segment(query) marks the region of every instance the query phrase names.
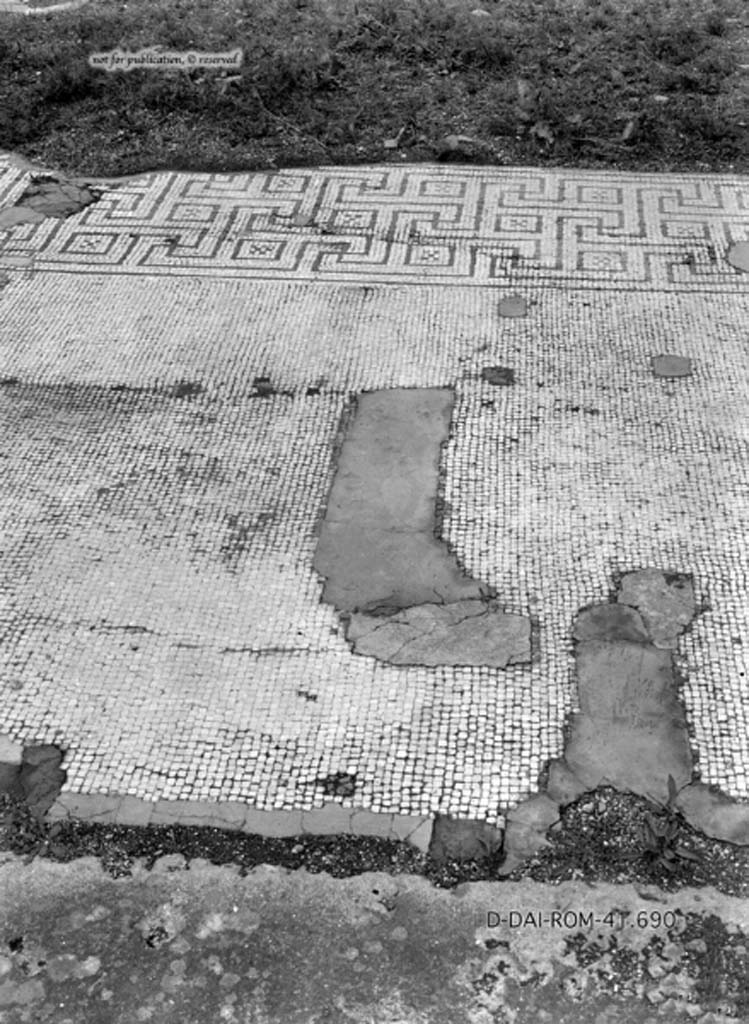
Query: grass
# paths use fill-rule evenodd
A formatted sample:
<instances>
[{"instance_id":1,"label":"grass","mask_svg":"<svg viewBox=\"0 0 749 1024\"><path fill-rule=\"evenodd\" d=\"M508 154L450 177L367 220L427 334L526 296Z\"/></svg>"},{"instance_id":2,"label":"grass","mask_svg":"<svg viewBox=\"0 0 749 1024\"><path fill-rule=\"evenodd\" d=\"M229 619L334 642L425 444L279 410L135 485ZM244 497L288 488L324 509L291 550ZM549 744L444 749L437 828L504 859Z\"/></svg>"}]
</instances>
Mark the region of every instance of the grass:
<instances>
[{"instance_id":1,"label":"grass","mask_svg":"<svg viewBox=\"0 0 749 1024\"><path fill-rule=\"evenodd\" d=\"M742 0L258 0L93 0L88 6L61 14L26 17L0 13L0 148L73 175L116 176L163 168L224 172L292 166L445 160L495 165L557 165L649 170L749 171L746 74L740 70L735 25ZM119 48L132 51L157 45L171 50L244 51L242 68L109 72L88 67L88 54ZM489 13L473 15L476 4Z\"/></svg>"}]
</instances>

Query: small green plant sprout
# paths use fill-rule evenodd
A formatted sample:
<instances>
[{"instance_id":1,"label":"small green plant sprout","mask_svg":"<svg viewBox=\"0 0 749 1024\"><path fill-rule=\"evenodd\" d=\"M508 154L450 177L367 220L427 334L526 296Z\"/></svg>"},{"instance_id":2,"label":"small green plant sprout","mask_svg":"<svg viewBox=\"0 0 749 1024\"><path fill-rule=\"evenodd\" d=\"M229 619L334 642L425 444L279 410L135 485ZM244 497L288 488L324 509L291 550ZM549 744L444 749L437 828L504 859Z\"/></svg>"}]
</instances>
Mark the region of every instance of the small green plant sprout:
<instances>
[{"instance_id":1,"label":"small green plant sprout","mask_svg":"<svg viewBox=\"0 0 749 1024\"><path fill-rule=\"evenodd\" d=\"M681 830L681 817L675 806L678 793L674 778L668 775L668 801L660 814L646 812L644 821L640 828L640 837L642 845L642 856L654 861L669 871L675 871L680 859L699 863L700 858L695 852L678 843L677 839Z\"/></svg>"}]
</instances>

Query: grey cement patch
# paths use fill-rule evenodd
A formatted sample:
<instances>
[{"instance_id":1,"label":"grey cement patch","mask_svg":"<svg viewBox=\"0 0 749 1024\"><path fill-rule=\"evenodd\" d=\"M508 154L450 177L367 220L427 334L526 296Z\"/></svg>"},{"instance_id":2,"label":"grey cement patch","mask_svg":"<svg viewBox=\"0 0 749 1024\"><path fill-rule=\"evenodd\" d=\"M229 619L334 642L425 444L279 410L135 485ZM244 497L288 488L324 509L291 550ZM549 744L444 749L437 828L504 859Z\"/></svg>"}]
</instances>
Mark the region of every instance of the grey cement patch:
<instances>
[{"instance_id":1,"label":"grey cement patch","mask_svg":"<svg viewBox=\"0 0 749 1024\"><path fill-rule=\"evenodd\" d=\"M445 605L427 604L405 609L386 618L354 612L349 619L347 637L357 654L374 656L395 665L465 665L504 668L509 664L530 661L530 620L522 616L506 614L495 603L476 600L464 600Z\"/></svg>"},{"instance_id":2,"label":"grey cement patch","mask_svg":"<svg viewBox=\"0 0 749 1024\"><path fill-rule=\"evenodd\" d=\"M481 379L494 386L509 386L515 383L515 374L512 368L500 366L483 367L481 374Z\"/></svg>"},{"instance_id":3,"label":"grey cement patch","mask_svg":"<svg viewBox=\"0 0 749 1024\"><path fill-rule=\"evenodd\" d=\"M528 310L528 303L522 296L515 295L500 299L498 310L500 317L522 317L526 315Z\"/></svg>"},{"instance_id":4,"label":"grey cement patch","mask_svg":"<svg viewBox=\"0 0 749 1024\"><path fill-rule=\"evenodd\" d=\"M619 583L615 602L587 607L577 615L573 627L579 710L569 716L564 755L550 763L545 792L524 802L508 814L501 874L509 874L544 845L546 831L558 816L558 810L586 792L607 785L623 792L633 793L669 808L674 804L688 822L712 838L749 845L749 806L735 803L715 789L692 782L694 768L685 712L678 693L672 651L680 634L689 627L697 611L692 580L688 575L648 569L625 574Z\"/></svg>"},{"instance_id":5,"label":"grey cement patch","mask_svg":"<svg viewBox=\"0 0 749 1024\"><path fill-rule=\"evenodd\" d=\"M749 272L749 241L736 243L728 250L727 259L732 266L741 271Z\"/></svg>"},{"instance_id":6,"label":"grey cement patch","mask_svg":"<svg viewBox=\"0 0 749 1024\"><path fill-rule=\"evenodd\" d=\"M0 211L0 229L12 227L21 223L39 223L47 217L63 219L79 212L99 199L102 191L91 186L79 185L56 174L48 173L32 174L30 183L12 207Z\"/></svg>"},{"instance_id":7,"label":"grey cement patch","mask_svg":"<svg viewBox=\"0 0 749 1024\"><path fill-rule=\"evenodd\" d=\"M689 358L676 355L666 354L653 357L652 361L653 371L655 375L659 377L676 378L690 376L692 373L692 362Z\"/></svg>"},{"instance_id":8,"label":"grey cement patch","mask_svg":"<svg viewBox=\"0 0 749 1024\"><path fill-rule=\"evenodd\" d=\"M582 611L577 615L573 627L572 636L577 641L607 639L611 641L624 641L648 643L649 637L641 616L636 609L621 604L598 604Z\"/></svg>"},{"instance_id":9,"label":"grey cement patch","mask_svg":"<svg viewBox=\"0 0 749 1024\"><path fill-rule=\"evenodd\" d=\"M617 605L601 605L582 610L572 629L577 641L575 655L579 711L570 716L564 761L574 777L588 790L605 784L666 804L669 799L669 776L680 790L692 780L693 765L685 713L677 692L671 650L675 635L688 625L695 611L692 583L679 576L667 576L655 569L625 574L620 584Z\"/></svg>"},{"instance_id":10,"label":"grey cement patch","mask_svg":"<svg viewBox=\"0 0 749 1024\"><path fill-rule=\"evenodd\" d=\"M435 536L441 447L448 440L454 397L452 389L392 389L361 394L341 446L313 563L315 570L324 578L323 599L342 612L353 651L398 665L486 665L497 667L530 659L530 621L518 615L506 615L492 599L492 588L466 575L445 543Z\"/></svg>"},{"instance_id":11,"label":"grey cement patch","mask_svg":"<svg viewBox=\"0 0 749 1024\"><path fill-rule=\"evenodd\" d=\"M654 645L663 648L676 648L677 638L691 622L696 612L696 607L693 583L686 574L664 574L653 568L627 574L623 579L618 598L620 603L636 608L640 613Z\"/></svg>"}]
</instances>

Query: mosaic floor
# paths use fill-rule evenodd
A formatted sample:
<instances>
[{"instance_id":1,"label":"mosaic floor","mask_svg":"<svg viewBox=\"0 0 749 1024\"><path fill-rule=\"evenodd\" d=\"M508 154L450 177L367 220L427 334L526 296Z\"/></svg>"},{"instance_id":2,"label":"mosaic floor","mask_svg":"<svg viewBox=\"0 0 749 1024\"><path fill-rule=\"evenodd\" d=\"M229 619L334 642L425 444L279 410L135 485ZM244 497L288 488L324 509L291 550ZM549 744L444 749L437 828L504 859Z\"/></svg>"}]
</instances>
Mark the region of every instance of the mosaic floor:
<instances>
[{"instance_id":1,"label":"mosaic floor","mask_svg":"<svg viewBox=\"0 0 749 1024\"><path fill-rule=\"evenodd\" d=\"M70 219L17 225L0 236L0 414L2 418L2 701L0 729L22 742L55 742L67 750L68 791L125 793L145 798L243 800L262 808L311 808L329 801L319 780L338 771L357 774L348 805L407 814L452 813L502 823L503 812L533 791L546 760L561 753L564 717L574 706L570 629L579 607L608 597L616 573L647 567L692 573L704 610L679 646L683 694L703 779L740 798L749 798L749 697L746 674L749 633L749 555L744 538L749 499L749 279L725 261L730 244L749 239L749 182L744 179L437 167L428 165L232 175L153 175L107 188L99 201ZM536 660L504 669L395 667L351 653L311 564L334 468L333 447L345 403L357 392L390 387L452 387L456 394L451 439L444 452L444 535L471 576L495 586L506 610L534 618ZM654 377L650 360L661 352L689 356L695 373L678 381ZM0 180L0 204L14 203L29 179L8 166ZM497 301L513 293L528 299L528 315L502 319ZM514 368L513 387L493 387L480 374L492 364ZM276 393L259 397L255 378L269 377Z\"/></svg>"}]
</instances>

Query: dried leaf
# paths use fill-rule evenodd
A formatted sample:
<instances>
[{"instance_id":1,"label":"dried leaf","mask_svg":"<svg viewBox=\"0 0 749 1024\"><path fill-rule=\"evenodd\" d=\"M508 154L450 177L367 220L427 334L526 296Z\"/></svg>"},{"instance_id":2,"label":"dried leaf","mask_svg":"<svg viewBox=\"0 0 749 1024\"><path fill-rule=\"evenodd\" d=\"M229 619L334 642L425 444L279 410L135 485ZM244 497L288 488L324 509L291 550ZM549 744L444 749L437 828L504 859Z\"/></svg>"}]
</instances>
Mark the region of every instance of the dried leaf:
<instances>
[{"instance_id":1,"label":"dried leaf","mask_svg":"<svg viewBox=\"0 0 749 1024\"><path fill-rule=\"evenodd\" d=\"M656 817L649 812L646 812L645 817L645 822L653 837L662 838L665 834L665 827Z\"/></svg>"},{"instance_id":2,"label":"dried leaf","mask_svg":"<svg viewBox=\"0 0 749 1024\"><path fill-rule=\"evenodd\" d=\"M519 106L529 108L535 104L535 91L527 80L519 77L516 81L516 88L518 99L517 101Z\"/></svg>"},{"instance_id":3,"label":"dried leaf","mask_svg":"<svg viewBox=\"0 0 749 1024\"><path fill-rule=\"evenodd\" d=\"M383 145L385 149L397 149L406 130L406 126L402 126L395 137L384 141Z\"/></svg>"},{"instance_id":4,"label":"dried leaf","mask_svg":"<svg viewBox=\"0 0 749 1024\"><path fill-rule=\"evenodd\" d=\"M642 845L648 850L655 852L659 849L655 835L647 824L640 825L640 837Z\"/></svg>"},{"instance_id":5,"label":"dried leaf","mask_svg":"<svg viewBox=\"0 0 749 1024\"><path fill-rule=\"evenodd\" d=\"M697 863L701 863L702 859L697 853L682 846L676 846L675 851L676 855L682 859L688 860Z\"/></svg>"},{"instance_id":6,"label":"dried leaf","mask_svg":"<svg viewBox=\"0 0 749 1024\"><path fill-rule=\"evenodd\" d=\"M530 130L531 134L535 136L538 140L546 143L549 145L553 144L555 138L553 132L546 122L537 122Z\"/></svg>"}]
</instances>

